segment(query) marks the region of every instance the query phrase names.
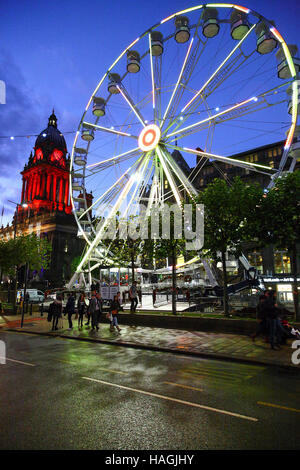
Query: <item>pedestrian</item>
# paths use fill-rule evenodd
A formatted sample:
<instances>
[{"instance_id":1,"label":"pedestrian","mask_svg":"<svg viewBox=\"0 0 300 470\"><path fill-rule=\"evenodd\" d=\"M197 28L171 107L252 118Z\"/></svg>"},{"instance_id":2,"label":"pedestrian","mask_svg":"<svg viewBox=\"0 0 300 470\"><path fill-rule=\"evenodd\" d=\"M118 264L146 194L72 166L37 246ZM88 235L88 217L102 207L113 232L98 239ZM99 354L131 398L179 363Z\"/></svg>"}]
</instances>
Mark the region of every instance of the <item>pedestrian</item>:
<instances>
[{"instance_id":1,"label":"pedestrian","mask_svg":"<svg viewBox=\"0 0 300 470\"><path fill-rule=\"evenodd\" d=\"M94 331L96 327L97 331L99 330L98 324L99 312L99 304L98 304L95 291L93 291L90 303L89 310L91 318L92 331L93 329Z\"/></svg>"},{"instance_id":2,"label":"pedestrian","mask_svg":"<svg viewBox=\"0 0 300 470\"><path fill-rule=\"evenodd\" d=\"M156 299L156 295L157 291L156 288L153 288L152 296L153 302L153 307L155 307Z\"/></svg>"},{"instance_id":3,"label":"pedestrian","mask_svg":"<svg viewBox=\"0 0 300 470\"><path fill-rule=\"evenodd\" d=\"M189 304L190 306L190 292L189 288L187 288L186 293L186 300Z\"/></svg>"},{"instance_id":4,"label":"pedestrian","mask_svg":"<svg viewBox=\"0 0 300 470\"><path fill-rule=\"evenodd\" d=\"M255 333L251 334L252 341L254 342L256 337L266 334L267 330L267 324L266 311L264 307L264 303L265 303L267 297L266 297L265 293L264 293L259 296L259 299L257 307L257 316L258 322Z\"/></svg>"},{"instance_id":5,"label":"pedestrian","mask_svg":"<svg viewBox=\"0 0 300 470\"><path fill-rule=\"evenodd\" d=\"M101 294L98 291L96 294L96 301L97 301L96 305L96 309L98 313L98 318L97 320L98 322L97 327L100 322L101 317L103 309L103 302Z\"/></svg>"},{"instance_id":6,"label":"pedestrian","mask_svg":"<svg viewBox=\"0 0 300 470\"><path fill-rule=\"evenodd\" d=\"M82 330L83 324L83 318L86 311L85 293L81 293L78 300L77 304L78 318L78 328L81 328Z\"/></svg>"},{"instance_id":7,"label":"pedestrian","mask_svg":"<svg viewBox=\"0 0 300 470\"><path fill-rule=\"evenodd\" d=\"M49 308L52 315L52 331L54 330L58 330L58 321L62 316L62 300L61 296L58 295L56 299L50 304Z\"/></svg>"},{"instance_id":8,"label":"pedestrian","mask_svg":"<svg viewBox=\"0 0 300 470\"><path fill-rule=\"evenodd\" d=\"M75 312L75 298L73 294L69 294L66 306L66 312L68 316L69 328L67 329L72 330L73 328L72 320L72 316Z\"/></svg>"},{"instance_id":9,"label":"pedestrian","mask_svg":"<svg viewBox=\"0 0 300 470\"><path fill-rule=\"evenodd\" d=\"M273 350L277 349L281 349L279 345L280 341L280 334L278 326L278 317L279 311L276 305L276 296L274 290L268 290L266 293L266 299L264 302L264 309L267 321L267 323L270 345Z\"/></svg>"},{"instance_id":10,"label":"pedestrian","mask_svg":"<svg viewBox=\"0 0 300 470\"><path fill-rule=\"evenodd\" d=\"M90 297L88 300L88 305L86 311L87 319L87 323L86 321L85 325L89 325L91 316L90 310L91 302L92 299Z\"/></svg>"},{"instance_id":11,"label":"pedestrian","mask_svg":"<svg viewBox=\"0 0 300 470\"><path fill-rule=\"evenodd\" d=\"M138 305L137 290L137 282L135 281L133 281L133 283L129 290L129 297L131 301L131 305L130 310L131 313L135 313L137 305Z\"/></svg>"},{"instance_id":12,"label":"pedestrian","mask_svg":"<svg viewBox=\"0 0 300 470\"><path fill-rule=\"evenodd\" d=\"M115 295L110 307L110 311L112 320L111 321L111 330L114 330L114 327L116 327L119 333L121 330L118 324L118 314L120 307L120 306L117 295Z\"/></svg>"}]
</instances>

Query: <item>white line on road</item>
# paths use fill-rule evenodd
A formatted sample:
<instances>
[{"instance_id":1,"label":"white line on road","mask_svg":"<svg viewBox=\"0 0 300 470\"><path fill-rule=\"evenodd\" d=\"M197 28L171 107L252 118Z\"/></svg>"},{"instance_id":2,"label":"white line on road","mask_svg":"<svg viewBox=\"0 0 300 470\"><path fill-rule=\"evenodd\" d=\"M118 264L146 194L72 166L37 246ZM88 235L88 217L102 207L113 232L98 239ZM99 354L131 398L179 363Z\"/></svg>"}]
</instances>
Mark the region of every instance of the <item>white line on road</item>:
<instances>
[{"instance_id":1,"label":"white line on road","mask_svg":"<svg viewBox=\"0 0 300 470\"><path fill-rule=\"evenodd\" d=\"M18 363L25 365L32 366L37 366L34 364L28 363L12 359L8 359L10 358L0 356L0 359L5 359L6 361L10 361Z\"/></svg>"},{"instance_id":2,"label":"white line on road","mask_svg":"<svg viewBox=\"0 0 300 470\"><path fill-rule=\"evenodd\" d=\"M251 421L257 422L259 419L255 418L235 413L223 410L210 407L205 405L201 405L196 403L189 402L174 398L154 393L128 387L121 385L116 384L107 382L100 380L86 377L82 377L82 379L103 384L139 393L171 401L186 405L187 405L215 412L232 416Z\"/></svg>"}]
</instances>

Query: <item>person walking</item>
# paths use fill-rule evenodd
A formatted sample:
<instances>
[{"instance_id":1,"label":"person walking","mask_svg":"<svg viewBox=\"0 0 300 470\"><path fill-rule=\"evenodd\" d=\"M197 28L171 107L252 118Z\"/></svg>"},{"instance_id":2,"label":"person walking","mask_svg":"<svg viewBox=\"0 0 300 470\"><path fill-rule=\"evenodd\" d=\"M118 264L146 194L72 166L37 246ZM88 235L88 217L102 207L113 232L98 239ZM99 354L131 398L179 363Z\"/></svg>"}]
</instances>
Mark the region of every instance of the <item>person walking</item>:
<instances>
[{"instance_id":1,"label":"person walking","mask_svg":"<svg viewBox=\"0 0 300 470\"><path fill-rule=\"evenodd\" d=\"M130 312L133 313L135 313L137 305L138 305L137 290L137 283L135 280L129 290L129 295L131 302Z\"/></svg>"},{"instance_id":2,"label":"person walking","mask_svg":"<svg viewBox=\"0 0 300 470\"><path fill-rule=\"evenodd\" d=\"M77 303L78 319L78 328L82 329L83 325L83 318L86 311L85 293L81 293Z\"/></svg>"},{"instance_id":3,"label":"person walking","mask_svg":"<svg viewBox=\"0 0 300 470\"><path fill-rule=\"evenodd\" d=\"M71 330L73 329L72 318L72 316L75 312L75 298L73 294L71 293L68 298L66 306L66 312L68 316L69 328L67 329Z\"/></svg>"},{"instance_id":4,"label":"person walking","mask_svg":"<svg viewBox=\"0 0 300 470\"><path fill-rule=\"evenodd\" d=\"M119 333L121 330L118 324L118 313L120 308L120 304L118 300L118 295L115 295L113 301L111 302L110 311L112 320L111 321L111 330L115 330L114 329L115 326Z\"/></svg>"},{"instance_id":5,"label":"person walking","mask_svg":"<svg viewBox=\"0 0 300 470\"><path fill-rule=\"evenodd\" d=\"M58 321L62 316L62 297L58 295L56 299L54 301L50 306L52 313L52 331L57 330L58 330Z\"/></svg>"}]
</instances>

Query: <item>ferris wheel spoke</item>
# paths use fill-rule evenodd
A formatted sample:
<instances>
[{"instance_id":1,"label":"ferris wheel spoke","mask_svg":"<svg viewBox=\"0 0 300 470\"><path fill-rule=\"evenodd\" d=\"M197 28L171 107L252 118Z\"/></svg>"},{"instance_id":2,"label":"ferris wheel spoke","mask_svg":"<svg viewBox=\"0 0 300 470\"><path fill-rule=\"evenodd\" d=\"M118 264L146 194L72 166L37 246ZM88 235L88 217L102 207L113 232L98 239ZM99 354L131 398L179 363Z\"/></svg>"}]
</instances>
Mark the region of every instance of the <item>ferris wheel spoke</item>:
<instances>
[{"instance_id":1,"label":"ferris wheel spoke","mask_svg":"<svg viewBox=\"0 0 300 470\"><path fill-rule=\"evenodd\" d=\"M120 154L114 157L104 160L102 160L99 162L91 164L86 167L88 169L94 173L98 170L103 170L116 163L127 160L127 159L135 157L139 152L140 154L140 149L141 148L137 147L136 148Z\"/></svg>"},{"instance_id":2,"label":"ferris wheel spoke","mask_svg":"<svg viewBox=\"0 0 300 470\"><path fill-rule=\"evenodd\" d=\"M111 192L115 187L119 186L119 187L121 191L122 187L121 188L120 185L123 179L127 179L126 178L129 172L133 170L138 164L143 157L143 154L138 160L121 175L116 182L112 185L98 198L92 203L90 207L81 214L78 218L80 221L83 217L83 216L93 209L96 205L100 203L101 200L107 198L108 196L108 201L110 198Z\"/></svg>"},{"instance_id":3,"label":"ferris wheel spoke","mask_svg":"<svg viewBox=\"0 0 300 470\"><path fill-rule=\"evenodd\" d=\"M182 67L177 81L170 99L163 117L161 123L161 130L163 126L166 119L167 119L170 108L173 100L181 81L186 65L191 49L192 45L193 45L194 37L193 37L190 42L184 61Z\"/></svg>"},{"instance_id":4,"label":"ferris wheel spoke","mask_svg":"<svg viewBox=\"0 0 300 470\"><path fill-rule=\"evenodd\" d=\"M130 200L124 213L124 217L127 215L132 204L135 199L137 193L140 188L140 183L143 179L150 159L150 155L146 154L143 162L141 162L140 168L137 169L138 173L134 175L134 178L137 178L137 183Z\"/></svg>"},{"instance_id":5,"label":"ferris wheel spoke","mask_svg":"<svg viewBox=\"0 0 300 470\"><path fill-rule=\"evenodd\" d=\"M112 217L114 217L119 209L122 203L126 198L134 183L134 179L130 177L126 184L114 205L106 219L90 245L86 253L80 263L77 269L79 271L83 265L93 252L94 248L98 246L99 242L104 235L106 227L107 227Z\"/></svg>"},{"instance_id":6,"label":"ferris wheel spoke","mask_svg":"<svg viewBox=\"0 0 300 470\"><path fill-rule=\"evenodd\" d=\"M169 168L168 161L159 146L156 149L159 160L162 166L163 171L170 185L173 192L173 194L179 207L181 207L181 197L175 181ZM159 179L162 181L162 178Z\"/></svg>"},{"instance_id":7,"label":"ferris wheel spoke","mask_svg":"<svg viewBox=\"0 0 300 470\"><path fill-rule=\"evenodd\" d=\"M198 96L202 94L205 89L208 85L214 78L217 74L228 61L231 57L251 33L256 26L256 24L253 24L246 34L244 36L236 45L223 61L215 71L209 78L196 94L184 107L181 111L182 113L186 111L187 109Z\"/></svg>"},{"instance_id":8,"label":"ferris wheel spoke","mask_svg":"<svg viewBox=\"0 0 300 470\"><path fill-rule=\"evenodd\" d=\"M196 123L191 125L184 128L181 128L176 131L169 134L165 137L168 139L173 136L184 133L196 127L209 122L221 116L223 116L235 111L242 107L247 105L249 103L253 103L254 101L254 106L257 106L258 98L256 97L252 97L226 109L210 116Z\"/></svg>"},{"instance_id":9,"label":"ferris wheel spoke","mask_svg":"<svg viewBox=\"0 0 300 470\"><path fill-rule=\"evenodd\" d=\"M231 165L243 168L269 175L277 171L270 167L254 163L247 162L239 160L210 153L192 149L184 147L172 146L173 147L181 152L185 152L209 159L216 160L222 162L231 164ZM267 170L272 173L267 173L266 169Z\"/></svg>"},{"instance_id":10,"label":"ferris wheel spoke","mask_svg":"<svg viewBox=\"0 0 300 470\"><path fill-rule=\"evenodd\" d=\"M136 139L138 139L138 137L125 132L119 131L116 130L112 128L108 128L84 121L82 124L84 126L91 129L98 130L112 134L120 136L129 137Z\"/></svg>"},{"instance_id":11,"label":"ferris wheel spoke","mask_svg":"<svg viewBox=\"0 0 300 470\"><path fill-rule=\"evenodd\" d=\"M122 86L117 85L117 88L123 97L125 101L126 101L130 108L145 128L146 124L145 121L137 107L134 103L128 92L125 88L123 84Z\"/></svg>"},{"instance_id":12,"label":"ferris wheel spoke","mask_svg":"<svg viewBox=\"0 0 300 470\"><path fill-rule=\"evenodd\" d=\"M151 35L149 32L148 38L149 44L149 48L150 66L151 75L152 91L152 103L154 116L154 123L156 123L156 111L155 113L156 105L155 107L156 102L155 97L155 87L154 74L153 59L151 41Z\"/></svg>"},{"instance_id":13,"label":"ferris wheel spoke","mask_svg":"<svg viewBox=\"0 0 300 470\"><path fill-rule=\"evenodd\" d=\"M162 152L167 162L168 162L169 168L171 168L178 179L185 189L189 195L189 196L193 198L194 197L198 194L197 191L191 183L180 167L172 156L165 147L164 149L161 149Z\"/></svg>"}]
</instances>

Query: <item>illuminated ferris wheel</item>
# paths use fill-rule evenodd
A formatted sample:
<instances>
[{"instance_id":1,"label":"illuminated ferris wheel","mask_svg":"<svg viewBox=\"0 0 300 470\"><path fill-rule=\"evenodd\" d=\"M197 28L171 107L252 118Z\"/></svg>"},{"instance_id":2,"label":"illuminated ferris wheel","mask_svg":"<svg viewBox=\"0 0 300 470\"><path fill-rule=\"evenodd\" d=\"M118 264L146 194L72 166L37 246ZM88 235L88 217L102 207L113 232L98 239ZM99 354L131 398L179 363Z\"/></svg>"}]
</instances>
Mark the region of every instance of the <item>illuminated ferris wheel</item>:
<instances>
[{"instance_id":1,"label":"illuminated ferris wheel","mask_svg":"<svg viewBox=\"0 0 300 470\"><path fill-rule=\"evenodd\" d=\"M288 46L274 24L253 10L233 4L207 4L186 9L173 14L148 29L125 49L104 74L90 98L80 121L72 149L70 185L73 208L79 231L86 243L86 248L76 274L88 273L91 280L91 271L110 257L100 244L109 219L120 213L125 217L136 213L138 204L143 203L148 210L171 199L180 205L184 194L195 195L207 162L211 160L217 169L219 162L267 175L271 186L284 169L293 170L300 147L294 139L298 134L297 120L299 93L297 46ZM284 150L278 168L230 157L273 142L285 140ZM182 161L191 168L190 172L184 171Z\"/></svg>"}]
</instances>

